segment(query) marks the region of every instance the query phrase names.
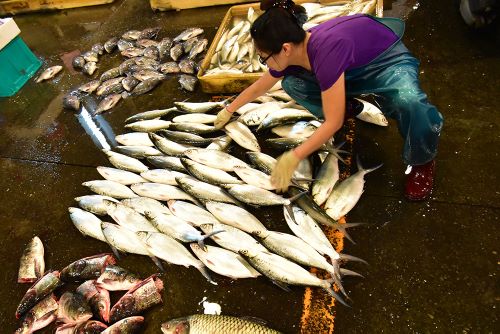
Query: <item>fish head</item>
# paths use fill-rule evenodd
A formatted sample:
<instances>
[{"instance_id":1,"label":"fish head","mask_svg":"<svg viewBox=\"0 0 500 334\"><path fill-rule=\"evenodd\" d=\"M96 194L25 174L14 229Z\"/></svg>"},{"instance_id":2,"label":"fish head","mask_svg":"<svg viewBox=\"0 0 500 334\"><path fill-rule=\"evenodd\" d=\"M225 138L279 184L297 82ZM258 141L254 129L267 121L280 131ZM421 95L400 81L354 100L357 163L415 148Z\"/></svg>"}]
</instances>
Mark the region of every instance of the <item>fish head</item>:
<instances>
[{"instance_id":1,"label":"fish head","mask_svg":"<svg viewBox=\"0 0 500 334\"><path fill-rule=\"evenodd\" d=\"M244 257L249 258L255 257L257 254L257 252L253 250L249 249L241 249L237 252Z\"/></svg>"},{"instance_id":2,"label":"fish head","mask_svg":"<svg viewBox=\"0 0 500 334\"><path fill-rule=\"evenodd\" d=\"M171 320L162 324L161 329L163 334L189 334L190 330L189 318L185 317L184 318L180 318Z\"/></svg>"},{"instance_id":3,"label":"fish head","mask_svg":"<svg viewBox=\"0 0 500 334\"><path fill-rule=\"evenodd\" d=\"M95 305L97 310L96 310L99 314L102 320L106 321L104 322L109 322L110 314L110 299L109 292L105 289L98 286L97 285L97 290L99 293L99 297L96 302Z\"/></svg>"}]
</instances>

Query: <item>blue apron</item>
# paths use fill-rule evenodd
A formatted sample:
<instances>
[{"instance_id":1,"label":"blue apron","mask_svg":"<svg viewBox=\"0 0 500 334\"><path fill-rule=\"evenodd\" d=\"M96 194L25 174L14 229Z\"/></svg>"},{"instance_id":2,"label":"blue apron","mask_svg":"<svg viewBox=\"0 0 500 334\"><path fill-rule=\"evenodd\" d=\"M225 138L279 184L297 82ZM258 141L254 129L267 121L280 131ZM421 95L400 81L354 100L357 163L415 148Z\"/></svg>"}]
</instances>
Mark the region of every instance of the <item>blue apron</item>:
<instances>
[{"instance_id":1,"label":"blue apron","mask_svg":"<svg viewBox=\"0 0 500 334\"><path fill-rule=\"evenodd\" d=\"M404 144L402 158L405 163L411 165L419 165L424 164L434 159L436 155L440 132L443 124L443 118L434 105L429 103L427 96L420 87L418 78L419 68L419 62L409 51L401 41L404 31L404 22L396 18L377 18L369 16L373 19L385 25L398 36L398 40L385 51L366 65L346 71L345 76L346 96L351 97L366 94L375 94L382 111L386 116L397 120L399 130L404 140ZM323 117L321 90L314 74L305 70L297 74L285 76L282 81L282 87L290 96L318 117Z\"/></svg>"}]
</instances>

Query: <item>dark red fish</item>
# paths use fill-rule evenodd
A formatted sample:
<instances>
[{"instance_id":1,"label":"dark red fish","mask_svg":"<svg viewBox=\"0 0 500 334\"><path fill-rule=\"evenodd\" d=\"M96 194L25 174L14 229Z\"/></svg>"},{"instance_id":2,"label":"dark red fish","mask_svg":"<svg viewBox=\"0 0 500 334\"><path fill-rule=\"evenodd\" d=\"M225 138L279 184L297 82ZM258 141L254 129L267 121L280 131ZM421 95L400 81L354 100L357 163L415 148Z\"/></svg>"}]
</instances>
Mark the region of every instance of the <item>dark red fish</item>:
<instances>
[{"instance_id":1,"label":"dark red fish","mask_svg":"<svg viewBox=\"0 0 500 334\"><path fill-rule=\"evenodd\" d=\"M60 276L61 280L69 282L84 281L98 278L104 270L107 265L116 263L116 261L112 254L100 254L78 260L72 263L63 269Z\"/></svg>"},{"instance_id":2,"label":"dark red fish","mask_svg":"<svg viewBox=\"0 0 500 334\"><path fill-rule=\"evenodd\" d=\"M27 312L33 307L43 298L51 293L58 287L62 284L59 278L59 271L50 271L34 283L32 287L30 287L22 299L16 311L16 318L18 319Z\"/></svg>"}]
</instances>

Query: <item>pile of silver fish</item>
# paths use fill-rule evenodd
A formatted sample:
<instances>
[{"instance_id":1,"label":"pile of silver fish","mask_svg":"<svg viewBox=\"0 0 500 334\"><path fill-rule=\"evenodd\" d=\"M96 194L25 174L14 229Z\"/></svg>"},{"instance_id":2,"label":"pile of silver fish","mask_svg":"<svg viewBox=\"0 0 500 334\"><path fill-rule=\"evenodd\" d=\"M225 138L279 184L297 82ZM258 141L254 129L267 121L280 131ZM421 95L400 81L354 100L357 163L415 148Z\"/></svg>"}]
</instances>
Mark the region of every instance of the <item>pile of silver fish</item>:
<instances>
[{"instance_id":1,"label":"pile of silver fish","mask_svg":"<svg viewBox=\"0 0 500 334\"><path fill-rule=\"evenodd\" d=\"M42 242L38 237L34 237L27 246L21 258L18 279L20 283L33 283L22 299L16 311L15 317L21 320L21 325L15 333L20 334L32 333L47 326L56 321L58 325L55 334L100 333L106 334L121 333L138 333L142 326L145 319L139 315L149 308L162 302L161 295L163 288L163 282L155 275L143 279L121 267L117 266L115 258L110 254L101 254L84 258L71 263L60 271L52 270L45 272L44 250ZM82 282L74 291L65 291L58 299L54 293L67 283ZM109 291L127 291L111 308Z\"/></svg>"},{"instance_id":2,"label":"pile of silver fish","mask_svg":"<svg viewBox=\"0 0 500 334\"><path fill-rule=\"evenodd\" d=\"M235 16L222 34L218 42L207 70L203 75L209 76L213 75L236 74L259 72L263 72L267 71L267 67L259 62L257 53L251 38L250 31L250 27L259 15L251 6L248 10L246 17ZM301 3L300 5L304 7L307 13L308 19L303 28L307 30L319 24L335 17L344 16L362 13L373 13L376 5L376 0L356 0L352 1L343 1L330 4L310 3Z\"/></svg>"},{"instance_id":3,"label":"pile of silver fish","mask_svg":"<svg viewBox=\"0 0 500 334\"><path fill-rule=\"evenodd\" d=\"M95 44L90 50L74 58L72 62L73 67L90 76L98 69L99 58L105 54L110 54L118 50L125 59L120 65L101 72L99 77L81 86L64 97L63 106L68 109L78 110L80 106L80 97L86 94L93 94L102 99L94 113L99 114L112 108L123 98L145 94L152 90L172 75L180 75L178 80L182 88L190 91L194 91L197 81L195 74L198 70L199 64L208 45L208 40L201 37L204 31L200 28L188 28L174 38L166 37L158 40L160 28L148 28L141 31L137 30L131 30L124 33L120 38L114 36L103 44Z\"/></svg>"},{"instance_id":4,"label":"pile of silver fish","mask_svg":"<svg viewBox=\"0 0 500 334\"><path fill-rule=\"evenodd\" d=\"M337 220L351 210L360 198L364 187L364 175L377 168L365 169L358 165L360 171L344 180L339 180L339 162L344 151L330 143L325 144L318 153L322 163L316 176L309 158L302 161L292 179L293 185L286 196L277 194L269 176L276 162L275 157L262 153L261 146L272 147L277 153L301 145L321 124L321 120L291 100L284 102L267 95L258 102L243 106L221 132L212 126L217 113L229 101L211 102L175 102L171 108L143 112L129 117L124 127L130 131L116 136L118 146L104 152L113 167L99 166L96 171L104 178L82 183L95 194L75 198L79 206L69 208L70 218L77 229L83 234L107 243L118 257L120 252L149 256L161 269L161 261L196 268L211 284L217 284L212 277L211 272L234 279L266 276L285 290L290 285L320 287L344 305L342 279L346 275L361 276L356 272L340 267L346 261L364 261L353 256L338 253L327 238L318 224L329 226L341 231L349 239L346 229L358 224L340 224ZM273 224L255 217L248 208L282 206L282 211L291 233L283 233L272 230ZM321 279L309 272L308 267L319 268L330 274L331 279ZM280 137L262 140L262 134L272 132ZM245 154L237 156L229 153L233 145ZM286 99L284 94L278 93L281 98Z\"/></svg>"}]
</instances>

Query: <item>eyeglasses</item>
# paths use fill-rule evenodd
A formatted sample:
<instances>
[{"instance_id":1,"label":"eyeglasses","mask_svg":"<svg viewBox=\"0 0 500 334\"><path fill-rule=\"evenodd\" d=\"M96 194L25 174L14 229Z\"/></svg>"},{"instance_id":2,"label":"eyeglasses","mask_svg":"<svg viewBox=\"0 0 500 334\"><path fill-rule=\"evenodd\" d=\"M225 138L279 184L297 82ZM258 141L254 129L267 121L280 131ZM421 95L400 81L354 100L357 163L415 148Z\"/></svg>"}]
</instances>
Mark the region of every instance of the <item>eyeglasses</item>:
<instances>
[{"instance_id":1,"label":"eyeglasses","mask_svg":"<svg viewBox=\"0 0 500 334\"><path fill-rule=\"evenodd\" d=\"M264 65L266 65L266 63L271 56L273 56L272 52L271 55L270 53L267 57L263 58L263 57L259 55L258 58L260 63Z\"/></svg>"}]
</instances>

